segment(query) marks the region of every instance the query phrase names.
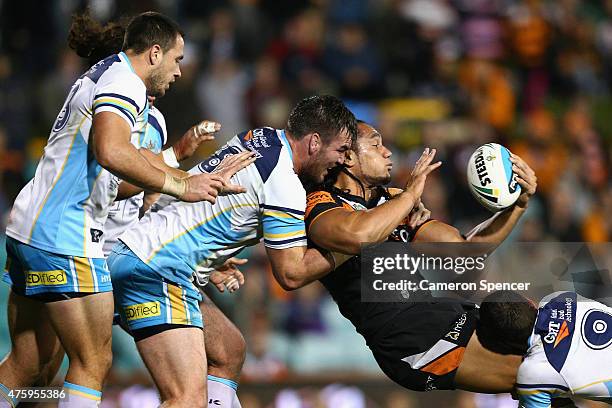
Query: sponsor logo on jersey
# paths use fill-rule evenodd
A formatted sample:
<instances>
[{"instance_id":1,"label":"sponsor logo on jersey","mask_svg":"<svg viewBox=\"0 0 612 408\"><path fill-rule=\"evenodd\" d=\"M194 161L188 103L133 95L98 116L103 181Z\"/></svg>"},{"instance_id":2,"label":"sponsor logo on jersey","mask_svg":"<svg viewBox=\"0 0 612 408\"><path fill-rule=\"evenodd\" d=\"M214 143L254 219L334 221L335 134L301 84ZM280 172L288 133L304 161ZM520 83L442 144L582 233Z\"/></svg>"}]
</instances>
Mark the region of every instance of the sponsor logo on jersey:
<instances>
[{"instance_id":1,"label":"sponsor logo on jersey","mask_svg":"<svg viewBox=\"0 0 612 408\"><path fill-rule=\"evenodd\" d=\"M435 380L431 375L429 376L428 376L425 387L425 391L427 392L432 391L437 389L437 387L435 384Z\"/></svg>"},{"instance_id":2,"label":"sponsor logo on jersey","mask_svg":"<svg viewBox=\"0 0 612 408\"><path fill-rule=\"evenodd\" d=\"M64 270L52 270L50 271L27 271L26 278L26 287L44 286L63 285L67 283L67 276Z\"/></svg>"},{"instance_id":3,"label":"sponsor logo on jersey","mask_svg":"<svg viewBox=\"0 0 612 408\"><path fill-rule=\"evenodd\" d=\"M571 292L565 292L552 299L542 307L540 309L534 330L534 334L541 335L542 343L547 359L553 368L558 372L560 372L567 358L571 345L575 326L576 306L576 294Z\"/></svg>"},{"instance_id":4,"label":"sponsor logo on jersey","mask_svg":"<svg viewBox=\"0 0 612 408\"><path fill-rule=\"evenodd\" d=\"M124 308L125 313L128 321L159 316L161 315L160 302L157 301L153 302L148 302L137 304L131 305Z\"/></svg>"},{"instance_id":5,"label":"sponsor logo on jersey","mask_svg":"<svg viewBox=\"0 0 612 408\"><path fill-rule=\"evenodd\" d=\"M335 203L333 196L329 192L323 191L315 191L317 192L310 193L307 197L307 204L305 214L305 218L307 218L311 212L316 206L320 204L331 203Z\"/></svg>"},{"instance_id":6,"label":"sponsor logo on jersey","mask_svg":"<svg viewBox=\"0 0 612 408\"><path fill-rule=\"evenodd\" d=\"M467 320L467 313L463 313L455 322L453 328L444 336L447 338L451 339L457 342L461 334L461 332Z\"/></svg>"},{"instance_id":7,"label":"sponsor logo on jersey","mask_svg":"<svg viewBox=\"0 0 612 408\"><path fill-rule=\"evenodd\" d=\"M103 235L103 231L97 229L91 228L90 227L90 231L92 242L95 243L99 243Z\"/></svg>"},{"instance_id":8,"label":"sponsor logo on jersey","mask_svg":"<svg viewBox=\"0 0 612 408\"><path fill-rule=\"evenodd\" d=\"M569 331L568 326L566 321L563 321L560 325L558 322L554 322L550 321L549 324L549 330L547 335L542 339L549 344L553 344L553 348L557 347L560 342L565 338L569 336Z\"/></svg>"}]
</instances>

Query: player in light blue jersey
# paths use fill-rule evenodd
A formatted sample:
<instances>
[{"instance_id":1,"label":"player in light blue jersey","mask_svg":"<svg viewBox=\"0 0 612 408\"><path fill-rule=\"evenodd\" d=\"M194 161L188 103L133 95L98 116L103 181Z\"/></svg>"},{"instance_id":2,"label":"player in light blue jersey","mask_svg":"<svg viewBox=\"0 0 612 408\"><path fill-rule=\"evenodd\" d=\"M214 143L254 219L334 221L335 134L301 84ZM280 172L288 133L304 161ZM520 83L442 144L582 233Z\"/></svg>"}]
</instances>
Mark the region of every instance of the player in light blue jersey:
<instances>
[{"instance_id":1,"label":"player in light blue jersey","mask_svg":"<svg viewBox=\"0 0 612 408\"><path fill-rule=\"evenodd\" d=\"M518 369L516 389L520 408L547 408L553 406L574 407L569 398L574 396L612 404L612 308L598 302L580 296L573 292L557 292L543 298L538 308L530 301L518 293L510 291L494 292L485 298L480 309L480 320L476 332L484 347L496 353L524 355L523 361ZM557 404L555 400L563 401Z\"/></svg>"},{"instance_id":2,"label":"player in light blue jersey","mask_svg":"<svg viewBox=\"0 0 612 408\"><path fill-rule=\"evenodd\" d=\"M149 12L137 15L127 27L123 52L112 55L96 64L75 82L53 127L35 176L19 194L13 206L7 228L7 262L5 279L12 287L8 308L12 350L0 366L0 406L16 405L10 390L36 383L54 355L62 346L70 359L65 388L72 397L60 403L61 407L78 406L82 408L99 404L103 381L111 362L110 338L113 307L110 276L103 256L104 226L110 206L117 195L119 181L124 180L152 191L164 192L187 201L214 200L219 193L241 192L241 188L229 185L229 176L249 162L246 156L226 168L226 174L188 176L142 154L130 143L131 135L147 122L148 108L146 93L160 97L180 75L179 63L183 52L182 32L174 22L161 14Z\"/></svg>"},{"instance_id":3,"label":"player in light blue jersey","mask_svg":"<svg viewBox=\"0 0 612 408\"><path fill-rule=\"evenodd\" d=\"M224 159L248 150L256 153L256 162L235 174L232 180L248 189L244 194L220 197L215 204L171 202L155 212L149 212L131 229L124 234L108 259L113 281L117 306L136 341L138 349L160 392L162 401L169 406L206 406L201 396L206 394L206 357L202 317L198 305L201 296L195 284L202 286L208 282L211 272L245 247L258 243L262 238L274 273L285 277L283 284L288 286L305 275L318 278L317 271L326 271L335 261L315 250L307 250L304 222L306 195L301 182L321 182L329 169L343 162L344 156L356 134L356 122L352 113L335 97L320 96L303 99L291 112L286 129L258 128L237 135L211 157L192 170L193 174L215 171Z\"/></svg>"}]
</instances>

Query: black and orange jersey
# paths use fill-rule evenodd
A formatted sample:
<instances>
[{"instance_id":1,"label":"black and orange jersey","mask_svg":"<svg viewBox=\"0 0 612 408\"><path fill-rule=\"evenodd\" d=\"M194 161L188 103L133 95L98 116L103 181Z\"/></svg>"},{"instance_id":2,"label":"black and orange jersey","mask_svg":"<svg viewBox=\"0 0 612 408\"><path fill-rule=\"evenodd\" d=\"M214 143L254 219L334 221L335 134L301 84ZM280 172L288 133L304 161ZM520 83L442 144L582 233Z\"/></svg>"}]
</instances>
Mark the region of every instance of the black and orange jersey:
<instances>
[{"instance_id":1,"label":"black and orange jersey","mask_svg":"<svg viewBox=\"0 0 612 408\"><path fill-rule=\"evenodd\" d=\"M361 260L359 256L355 256L327 275L320 280L329 292L337 304L343 316L349 319L360 333L368 340L368 335L375 333L398 313L409 307L414 303L385 302L377 303L367 303L361 302ZM333 188L316 190L307 195L307 204L305 214L305 221L307 232L313 223L323 214L331 210L342 208L348 211L356 211L374 208L393 198L393 192L386 188L381 187L376 190L369 201L364 200L363 198L332 187ZM388 241L399 241L408 242L412 241L417 231L430 220L414 228L409 227L407 218L388 236ZM316 247L316 245L309 239L309 246Z\"/></svg>"},{"instance_id":2,"label":"black and orange jersey","mask_svg":"<svg viewBox=\"0 0 612 408\"><path fill-rule=\"evenodd\" d=\"M455 389L454 378L469 340L473 334L478 317L478 312L474 305L451 299L442 300L432 297L415 302L400 298L384 302L361 302L361 256L355 256L324 277L320 280L337 304L341 314L350 321L364 338L379 366L390 379L409 389L420 391ZM367 202L362 198L334 188L315 190L307 196L307 208L305 214L306 231L322 214L341 207L350 212L374 208L393 198L395 191L381 187L373 195L372 199ZM388 236L388 241L411 242L421 227L430 221L410 229L407 218ZM316 246L310 239L309 246Z\"/></svg>"}]
</instances>

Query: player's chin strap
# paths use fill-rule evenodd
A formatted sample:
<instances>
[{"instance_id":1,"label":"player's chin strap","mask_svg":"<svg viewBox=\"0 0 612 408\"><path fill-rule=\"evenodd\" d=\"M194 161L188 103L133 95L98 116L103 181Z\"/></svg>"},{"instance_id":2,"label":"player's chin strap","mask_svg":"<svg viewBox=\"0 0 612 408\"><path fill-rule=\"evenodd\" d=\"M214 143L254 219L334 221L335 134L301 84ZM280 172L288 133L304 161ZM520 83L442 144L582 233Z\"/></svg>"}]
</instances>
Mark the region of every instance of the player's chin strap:
<instances>
[{"instance_id":1,"label":"player's chin strap","mask_svg":"<svg viewBox=\"0 0 612 408\"><path fill-rule=\"evenodd\" d=\"M341 166L341 170L340 171L344 173L352 179L358 183L362 190L363 199L365 200L365 195L366 189L363 183L355 176L351 173L347 167L343 166Z\"/></svg>"}]
</instances>

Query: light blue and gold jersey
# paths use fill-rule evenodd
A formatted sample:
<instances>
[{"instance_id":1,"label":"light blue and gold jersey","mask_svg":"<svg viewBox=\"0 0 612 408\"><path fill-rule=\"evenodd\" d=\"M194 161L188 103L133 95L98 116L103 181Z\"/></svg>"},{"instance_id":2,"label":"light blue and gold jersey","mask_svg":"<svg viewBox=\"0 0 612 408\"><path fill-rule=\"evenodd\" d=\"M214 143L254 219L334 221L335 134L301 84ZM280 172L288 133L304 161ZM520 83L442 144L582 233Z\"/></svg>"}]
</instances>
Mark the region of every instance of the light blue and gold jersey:
<instances>
[{"instance_id":1,"label":"light blue and gold jersey","mask_svg":"<svg viewBox=\"0 0 612 408\"><path fill-rule=\"evenodd\" d=\"M266 247L279 249L306 245L304 214L306 201L305 192L293 168L291 148L283 131L270 128L258 128L235 136L216 153L193 169L192 173L213 171L224 157L247 150L256 151L256 162L232 176L232 183L241 185L247 189L246 193L218 197L214 205L207 202L189 203L174 201L155 212L151 211L120 238L143 262L169 280L176 283L186 285L190 283L194 274L199 284L204 286L212 269L246 247L257 243L263 238Z\"/></svg>"},{"instance_id":2,"label":"light blue and gold jersey","mask_svg":"<svg viewBox=\"0 0 612 408\"><path fill-rule=\"evenodd\" d=\"M612 308L598 302L584 298L572 292L557 292L544 298L540 304L537 320L532 335L529 340L529 349L519 369L517 377L517 389L521 408L543 408L550 407L553 398L579 396L583 398L612 403Z\"/></svg>"},{"instance_id":3,"label":"light blue and gold jersey","mask_svg":"<svg viewBox=\"0 0 612 408\"><path fill-rule=\"evenodd\" d=\"M117 194L118 179L100 166L88 144L93 116L101 112L113 112L127 122L133 133L146 124L148 109L145 85L134 71L126 55L122 53L110 56L94 65L75 82L52 128L48 142L33 179L21 190L13 206L8 222L7 235L25 244L57 254L93 258L103 258L104 227L109 209Z\"/></svg>"},{"instance_id":4,"label":"light blue and gold jersey","mask_svg":"<svg viewBox=\"0 0 612 408\"><path fill-rule=\"evenodd\" d=\"M104 227L105 237L103 249L106 256L109 254L121 234L137 222L143 202L144 193L140 193L130 198L123 200L114 202L110 209L107 220ZM167 133L165 119L162 113L152 105L149 110L147 124L142 130L133 133L132 138L132 143L135 147L149 150L156 154L160 153L167 140Z\"/></svg>"}]
</instances>

